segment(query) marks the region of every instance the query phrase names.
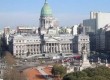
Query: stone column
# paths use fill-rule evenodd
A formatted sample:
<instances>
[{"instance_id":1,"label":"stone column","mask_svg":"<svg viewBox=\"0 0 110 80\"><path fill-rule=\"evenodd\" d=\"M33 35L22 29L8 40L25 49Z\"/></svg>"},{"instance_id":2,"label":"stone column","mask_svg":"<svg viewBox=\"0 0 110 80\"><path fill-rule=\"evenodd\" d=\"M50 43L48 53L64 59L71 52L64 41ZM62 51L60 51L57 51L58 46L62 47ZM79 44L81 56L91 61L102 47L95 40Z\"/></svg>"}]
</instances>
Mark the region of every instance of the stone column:
<instances>
[{"instance_id":1,"label":"stone column","mask_svg":"<svg viewBox=\"0 0 110 80\"><path fill-rule=\"evenodd\" d=\"M64 44L61 45L62 53L64 50L63 51L64 48Z\"/></svg>"},{"instance_id":2,"label":"stone column","mask_svg":"<svg viewBox=\"0 0 110 80\"><path fill-rule=\"evenodd\" d=\"M55 49L55 53L57 53L57 44L56 42Z\"/></svg>"},{"instance_id":3,"label":"stone column","mask_svg":"<svg viewBox=\"0 0 110 80\"><path fill-rule=\"evenodd\" d=\"M52 48L53 46L52 50L54 54L55 52L55 44L54 42Z\"/></svg>"},{"instance_id":4,"label":"stone column","mask_svg":"<svg viewBox=\"0 0 110 80\"><path fill-rule=\"evenodd\" d=\"M67 47L67 43L66 46L66 53L68 51Z\"/></svg>"},{"instance_id":5,"label":"stone column","mask_svg":"<svg viewBox=\"0 0 110 80\"><path fill-rule=\"evenodd\" d=\"M66 44L64 44L64 54L66 50Z\"/></svg>"},{"instance_id":6,"label":"stone column","mask_svg":"<svg viewBox=\"0 0 110 80\"><path fill-rule=\"evenodd\" d=\"M51 54L52 52L52 42L51 44Z\"/></svg>"},{"instance_id":7,"label":"stone column","mask_svg":"<svg viewBox=\"0 0 110 80\"><path fill-rule=\"evenodd\" d=\"M37 53L39 53L39 48L37 43Z\"/></svg>"},{"instance_id":8,"label":"stone column","mask_svg":"<svg viewBox=\"0 0 110 80\"><path fill-rule=\"evenodd\" d=\"M54 43L54 54L56 50L56 43Z\"/></svg>"},{"instance_id":9,"label":"stone column","mask_svg":"<svg viewBox=\"0 0 110 80\"><path fill-rule=\"evenodd\" d=\"M65 52L65 44L63 44L63 52Z\"/></svg>"},{"instance_id":10,"label":"stone column","mask_svg":"<svg viewBox=\"0 0 110 80\"><path fill-rule=\"evenodd\" d=\"M56 42L56 52L58 52L58 44Z\"/></svg>"},{"instance_id":11,"label":"stone column","mask_svg":"<svg viewBox=\"0 0 110 80\"><path fill-rule=\"evenodd\" d=\"M65 44L65 52L67 52L67 44Z\"/></svg>"},{"instance_id":12,"label":"stone column","mask_svg":"<svg viewBox=\"0 0 110 80\"><path fill-rule=\"evenodd\" d=\"M70 52L69 46L70 47L68 43L68 52Z\"/></svg>"},{"instance_id":13,"label":"stone column","mask_svg":"<svg viewBox=\"0 0 110 80\"><path fill-rule=\"evenodd\" d=\"M70 44L68 44L69 50L69 52L71 52L70 48Z\"/></svg>"},{"instance_id":14,"label":"stone column","mask_svg":"<svg viewBox=\"0 0 110 80\"><path fill-rule=\"evenodd\" d=\"M50 49L50 54L52 49L51 46L53 44L50 43L49 47Z\"/></svg>"},{"instance_id":15,"label":"stone column","mask_svg":"<svg viewBox=\"0 0 110 80\"><path fill-rule=\"evenodd\" d=\"M40 44L38 44L38 52L40 53L41 52L40 49Z\"/></svg>"},{"instance_id":16,"label":"stone column","mask_svg":"<svg viewBox=\"0 0 110 80\"><path fill-rule=\"evenodd\" d=\"M51 50L50 46L51 46L49 42L48 47L48 51L50 54Z\"/></svg>"},{"instance_id":17,"label":"stone column","mask_svg":"<svg viewBox=\"0 0 110 80\"><path fill-rule=\"evenodd\" d=\"M43 52L45 52L46 48L44 44L43 47L44 45Z\"/></svg>"},{"instance_id":18,"label":"stone column","mask_svg":"<svg viewBox=\"0 0 110 80\"><path fill-rule=\"evenodd\" d=\"M48 42L47 44L47 54L48 52Z\"/></svg>"},{"instance_id":19,"label":"stone column","mask_svg":"<svg viewBox=\"0 0 110 80\"><path fill-rule=\"evenodd\" d=\"M52 44L54 43L51 43L51 53L53 53L52 46L53 48Z\"/></svg>"},{"instance_id":20,"label":"stone column","mask_svg":"<svg viewBox=\"0 0 110 80\"><path fill-rule=\"evenodd\" d=\"M45 49L46 54L47 52L47 44L46 42Z\"/></svg>"},{"instance_id":21,"label":"stone column","mask_svg":"<svg viewBox=\"0 0 110 80\"><path fill-rule=\"evenodd\" d=\"M68 45L67 43L67 52L69 52Z\"/></svg>"},{"instance_id":22,"label":"stone column","mask_svg":"<svg viewBox=\"0 0 110 80\"><path fill-rule=\"evenodd\" d=\"M62 52L61 45L62 44L59 44L59 48L60 54Z\"/></svg>"}]
</instances>

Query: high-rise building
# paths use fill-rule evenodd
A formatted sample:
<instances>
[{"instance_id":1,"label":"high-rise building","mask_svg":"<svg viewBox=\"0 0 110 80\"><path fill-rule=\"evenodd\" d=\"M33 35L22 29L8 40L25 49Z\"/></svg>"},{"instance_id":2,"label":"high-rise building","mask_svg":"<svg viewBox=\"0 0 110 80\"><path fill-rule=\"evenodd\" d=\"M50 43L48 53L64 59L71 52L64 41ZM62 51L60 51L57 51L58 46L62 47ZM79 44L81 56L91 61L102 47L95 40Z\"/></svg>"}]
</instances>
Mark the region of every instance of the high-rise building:
<instances>
[{"instance_id":1,"label":"high-rise building","mask_svg":"<svg viewBox=\"0 0 110 80\"><path fill-rule=\"evenodd\" d=\"M110 13L96 12L90 12L90 19L83 20L83 24L86 28L86 31L87 33L90 32L96 33L97 29L103 28L104 27L108 24L110 23Z\"/></svg>"}]
</instances>

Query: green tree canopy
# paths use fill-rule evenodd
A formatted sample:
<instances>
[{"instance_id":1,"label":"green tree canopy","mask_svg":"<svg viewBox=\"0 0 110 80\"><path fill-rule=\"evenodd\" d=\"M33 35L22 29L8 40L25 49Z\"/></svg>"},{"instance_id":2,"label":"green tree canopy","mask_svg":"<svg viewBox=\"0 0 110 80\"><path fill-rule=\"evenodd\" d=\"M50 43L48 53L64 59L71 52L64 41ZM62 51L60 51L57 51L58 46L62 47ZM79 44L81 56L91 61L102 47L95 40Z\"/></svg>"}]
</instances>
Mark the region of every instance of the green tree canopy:
<instances>
[{"instance_id":1,"label":"green tree canopy","mask_svg":"<svg viewBox=\"0 0 110 80\"><path fill-rule=\"evenodd\" d=\"M66 67L65 67L61 65L57 65L57 64L53 66L52 71L51 71L54 76L60 76L61 78L65 75L67 71Z\"/></svg>"},{"instance_id":2,"label":"green tree canopy","mask_svg":"<svg viewBox=\"0 0 110 80\"><path fill-rule=\"evenodd\" d=\"M110 80L110 69L106 67L102 66L94 68L88 68L82 71L77 72L73 72L68 74L63 77L63 80Z\"/></svg>"}]
</instances>

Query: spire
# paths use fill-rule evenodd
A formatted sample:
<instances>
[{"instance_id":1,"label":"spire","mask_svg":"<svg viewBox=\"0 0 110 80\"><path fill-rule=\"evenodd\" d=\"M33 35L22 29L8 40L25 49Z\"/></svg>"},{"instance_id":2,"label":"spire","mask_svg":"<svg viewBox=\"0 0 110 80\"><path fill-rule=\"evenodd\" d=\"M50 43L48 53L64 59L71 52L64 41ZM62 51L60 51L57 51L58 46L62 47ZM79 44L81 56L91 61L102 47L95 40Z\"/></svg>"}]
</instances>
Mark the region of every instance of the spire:
<instances>
[{"instance_id":1,"label":"spire","mask_svg":"<svg viewBox=\"0 0 110 80\"><path fill-rule=\"evenodd\" d=\"M45 3L47 3L47 0L45 0Z\"/></svg>"}]
</instances>

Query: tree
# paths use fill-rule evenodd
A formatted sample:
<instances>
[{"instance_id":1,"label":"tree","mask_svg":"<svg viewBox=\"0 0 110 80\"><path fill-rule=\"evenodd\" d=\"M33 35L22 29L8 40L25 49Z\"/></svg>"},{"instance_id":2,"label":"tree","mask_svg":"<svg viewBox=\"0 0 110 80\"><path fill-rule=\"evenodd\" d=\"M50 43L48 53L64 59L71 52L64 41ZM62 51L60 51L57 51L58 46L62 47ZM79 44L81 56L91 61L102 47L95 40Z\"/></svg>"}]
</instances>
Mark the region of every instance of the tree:
<instances>
[{"instance_id":1,"label":"tree","mask_svg":"<svg viewBox=\"0 0 110 80\"><path fill-rule=\"evenodd\" d=\"M55 77L59 77L61 80L62 78L66 73L67 71L66 67L65 67L61 65L54 65L51 72L54 76Z\"/></svg>"},{"instance_id":2,"label":"tree","mask_svg":"<svg viewBox=\"0 0 110 80\"><path fill-rule=\"evenodd\" d=\"M5 56L4 54L4 59L7 64L7 65L11 65L11 66L16 64L16 61L12 54L9 52L8 51L4 52Z\"/></svg>"},{"instance_id":3,"label":"tree","mask_svg":"<svg viewBox=\"0 0 110 80\"><path fill-rule=\"evenodd\" d=\"M3 80L26 80L26 78L23 73L22 73L15 68L9 68L7 67L4 73Z\"/></svg>"},{"instance_id":4,"label":"tree","mask_svg":"<svg viewBox=\"0 0 110 80\"><path fill-rule=\"evenodd\" d=\"M110 80L106 78L107 77L99 76L95 76L90 79L91 80Z\"/></svg>"},{"instance_id":5,"label":"tree","mask_svg":"<svg viewBox=\"0 0 110 80\"><path fill-rule=\"evenodd\" d=\"M99 66L101 67L92 68L88 68L82 71L77 72L73 72L68 74L63 77L63 80L110 80L110 69L109 68L104 66Z\"/></svg>"},{"instance_id":6,"label":"tree","mask_svg":"<svg viewBox=\"0 0 110 80\"><path fill-rule=\"evenodd\" d=\"M4 60L6 64L6 65L3 76L3 80L26 80L26 78L22 72L17 69L16 65L16 61L12 54L9 52L7 51L3 54L6 54L4 56Z\"/></svg>"}]
</instances>

